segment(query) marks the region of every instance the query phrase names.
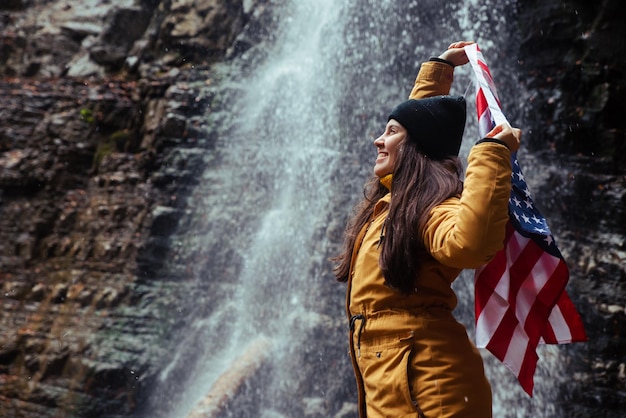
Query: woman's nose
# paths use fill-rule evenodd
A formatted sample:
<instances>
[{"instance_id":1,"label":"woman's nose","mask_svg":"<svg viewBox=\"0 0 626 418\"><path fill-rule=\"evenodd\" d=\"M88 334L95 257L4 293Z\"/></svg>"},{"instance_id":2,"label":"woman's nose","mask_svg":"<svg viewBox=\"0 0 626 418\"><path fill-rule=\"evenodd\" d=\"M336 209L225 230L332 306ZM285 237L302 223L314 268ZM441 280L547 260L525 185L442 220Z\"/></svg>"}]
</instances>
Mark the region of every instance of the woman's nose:
<instances>
[{"instance_id":1,"label":"woman's nose","mask_svg":"<svg viewBox=\"0 0 626 418\"><path fill-rule=\"evenodd\" d=\"M384 146L384 142L383 135L381 135L373 141L374 146L378 148Z\"/></svg>"}]
</instances>

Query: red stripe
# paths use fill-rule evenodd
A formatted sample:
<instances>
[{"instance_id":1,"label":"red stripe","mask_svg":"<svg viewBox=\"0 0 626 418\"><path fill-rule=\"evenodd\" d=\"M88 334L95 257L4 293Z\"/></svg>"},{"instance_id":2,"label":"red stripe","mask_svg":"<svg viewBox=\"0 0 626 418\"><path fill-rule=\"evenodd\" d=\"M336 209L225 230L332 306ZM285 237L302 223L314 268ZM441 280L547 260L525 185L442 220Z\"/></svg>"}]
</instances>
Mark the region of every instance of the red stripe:
<instances>
[{"instance_id":1,"label":"red stripe","mask_svg":"<svg viewBox=\"0 0 626 418\"><path fill-rule=\"evenodd\" d=\"M521 386L528 395L532 397L532 393L534 385L533 377L535 372L538 359L538 355L536 353L536 347L534 346L528 345L525 353L523 362L518 376L517 376Z\"/></svg>"},{"instance_id":2,"label":"red stripe","mask_svg":"<svg viewBox=\"0 0 626 418\"><path fill-rule=\"evenodd\" d=\"M477 319L497 286L503 275L507 270L507 259L505 250L500 250L488 264L484 266L476 276L475 281L475 318ZM505 248L514 230L512 224L507 221L506 232L504 243Z\"/></svg>"},{"instance_id":3,"label":"red stripe","mask_svg":"<svg viewBox=\"0 0 626 418\"><path fill-rule=\"evenodd\" d=\"M505 250L500 250L488 264L484 266L479 276L481 285L492 290L495 289L502 276L505 272L507 267L507 259ZM488 298L484 301L488 300Z\"/></svg>"},{"instance_id":4,"label":"red stripe","mask_svg":"<svg viewBox=\"0 0 626 418\"><path fill-rule=\"evenodd\" d=\"M495 88L495 83L488 67L484 62L479 59L477 62L478 64L484 72L485 74L484 73L485 78L490 86L491 91ZM499 108L501 109L501 104L499 99L495 91L492 91L494 97L497 103Z\"/></svg>"},{"instance_id":5,"label":"red stripe","mask_svg":"<svg viewBox=\"0 0 626 418\"><path fill-rule=\"evenodd\" d=\"M510 281L509 302L511 306L511 309L515 310L517 303L517 295L525 280L530 275L533 268L542 255L543 251L530 240L522 248L514 262L512 264L509 271ZM516 232L516 237L521 237L521 235Z\"/></svg>"},{"instance_id":6,"label":"red stripe","mask_svg":"<svg viewBox=\"0 0 626 418\"><path fill-rule=\"evenodd\" d=\"M556 344L558 343L556 335L552 326L550 322L548 320L541 336L546 344Z\"/></svg>"},{"instance_id":7,"label":"red stripe","mask_svg":"<svg viewBox=\"0 0 626 418\"><path fill-rule=\"evenodd\" d=\"M524 321L524 328L528 335L531 343L535 346L538 344L540 338L544 333L545 328L548 323L548 318L559 297L563 292L567 277L567 271L562 260L558 260L559 262L556 269L536 296L535 301ZM547 253L544 253L542 257L554 257Z\"/></svg>"},{"instance_id":8,"label":"red stripe","mask_svg":"<svg viewBox=\"0 0 626 418\"><path fill-rule=\"evenodd\" d=\"M572 342L583 342L588 340L582 320L573 303L566 292L563 292L557 302L558 305L566 322L570 329L570 333L572 337Z\"/></svg>"},{"instance_id":9,"label":"red stripe","mask_svg":"<svg viewBox=\"0 0 626 418\"><path fill-rule=\"evenodd\" d=\"M519 322L516 318L514 312L508 309L505 314L489 342L485 347L501 361L504 361L509 346L516 327Z\"/></svg>"},{"instance_id":10,"label":"red stripe","mask_svg":"<svg viewBox=\"0 0 626 418\"><path fill-rule=\"evenodd\" d=\"M483 114L488 108L488 103L482 89L479 89L477 93L476 104L477 102L477 109L478 119L480 119Z\"/></svg>"},{"instance_id":11,"label":"red stripe","mask_svg":"<svg viewBox=\"0 0 626 418\"><path fill-rule=\"evenodd\" d=\"M480 274L476 276L475 285L475 318L478 319L483 309L487 304L503 274L504 274L507 268L507 262L504 250L500 250L489 264L484 267Z\"/></svg>"},{"instance_id":12,"label":"red stripe","mask_svg":"<svg viewBox=\"0 0 626 418\"><path fill-rule=\"evenodd\" d=\"M487 65L483 61L479 60L477 60L478 65L485 71L487 75L488 75L487 80L493 82L493 78Z\"/></svg>"}]
</instances>

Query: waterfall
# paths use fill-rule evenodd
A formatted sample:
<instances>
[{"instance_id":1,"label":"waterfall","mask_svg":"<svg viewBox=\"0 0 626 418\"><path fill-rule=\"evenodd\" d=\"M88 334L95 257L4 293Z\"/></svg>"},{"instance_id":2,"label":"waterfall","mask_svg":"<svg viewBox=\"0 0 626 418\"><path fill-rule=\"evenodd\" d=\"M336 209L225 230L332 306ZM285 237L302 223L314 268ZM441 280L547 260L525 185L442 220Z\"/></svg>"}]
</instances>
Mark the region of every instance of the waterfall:
<instances>
[{"instance_id":1,"label":"waterfall","mask_svg":"<svg viewBox=\"0 0 626 418\"><path fill-rule=\"evenodd\" d=\"M382 131L389 109L407 97L420 62L445 49L452 40L474 39L480 43L493 70L509 118L515 123L519 104L513 101L520 87L515 83L515 48L506 44L514 41L514 1L417 1L398 2L375 0L296 0L270 3L273 26L262 43L219 67L219 85L211 87L218 103L207 110L207 121L217 138L215 152L207 158L207 169L189 204L200 228L188 231L186 245L201 249L203 262L191 267L197 270L198 289L184 303L195 307L168 366L163 369L148 417L186 417L232 371L250 355L258 361L244 371L231 403L219 416L253 417L356 416L356 391L347 352L347 336L343 301L345 286L334 282L328 257L336 254L349 209L360 198L363 184L373 165L374 151L371 141ZM512 375L485 353L487 370L494 392L494 415L500 417L553 414L554 393L540 380L547 360L540 360L536 397L531 401L518 387ZM455 313L473 333L472 274L466 271L455 284L460 303ZM459 68L452 93L464 94L470 79L469 69ZM470 116L462 153L466 153L477 134ZM547 350L542 355L556 360L557 352Z\"/></svg>"},{"instance_id":2,"label":"waterfall","mask_svg":"<svg viewBox=\"0 0 626 418\"><path fill-rule=\"evenodd\" d=\"M335 32L339 10L333 0L296 1L277 10L276 44L270 46L267 61L255 66L249 77L231 76L227 82L237 96L221 115L228 119L218 120L220 137L217 149L220 168L218 173L210 169L205 173L202 191L196 195L201 201L190 204L212 220L203 245L208 253L213 245L231 247L236 254L224 262L237 266L237 277L200 272L202 280L237 281L224 284L228 296L220 300L211 300L212 308L209 316L197 318L190 333L206 338L199 346L205 351L197 357L198 370L189 380L182 396L170 413L171 417L184 417L211 391L217 380L236 365L248 350L257 351L262 344L264 350L255 353L259 358L268 357L267 366L272 374L263 383L266 397L274 398L278 404L281 393L290 390L290 362L283 361L320 319L320 315L311 309L313 288L320 285L321 276L315 277L314 265L324 262L323 241L326 224L330 218L331 178L339 161L337 127L339 110L331 56L338 36ZM187 360L178 352L171 364L161 373L164 380ZM272 416L275 405L267 404L258 416Z\"/></svg>"}]
</instances>

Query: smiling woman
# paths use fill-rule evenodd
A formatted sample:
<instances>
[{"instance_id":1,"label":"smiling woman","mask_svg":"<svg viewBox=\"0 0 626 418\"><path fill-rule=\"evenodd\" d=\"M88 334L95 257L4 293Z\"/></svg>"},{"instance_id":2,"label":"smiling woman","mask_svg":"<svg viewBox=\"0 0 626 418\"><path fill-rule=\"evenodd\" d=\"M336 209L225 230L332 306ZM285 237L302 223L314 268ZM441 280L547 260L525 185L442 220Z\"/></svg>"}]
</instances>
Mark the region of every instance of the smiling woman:
<instances>
[{"instance_id":1,"label":"smiling woman","mask_svg":"<svg viewBox=\"0 0 626 418\"><path fill-rule=\"evenodd\" d=\"M377 157L374 168L374 174L379 177L383 177L393 172L395 162L398 149L406 137L407 133L406 129L398 122L394 120L390 120L386 125L384 133L373 142L377 149Z\"/></svg>"},{"instance_id":2,"label":"smiling woman","mask_svg":"<svg viewBox=\"0 0 626 418\"><path fill-rule=\"evenodd\" d=\"M501 126L491 132L472 149L469 156L465 186L460 181L461 167L458 155L464 131L466 112L464 98L448 96L454 66L468 63L463 47L471 42L453 43L440 57L423 64L409 99L395 107L390 114L384 133L373 142L378 152L374 168L374 177L367 185L365 198L348 226L343 254L339 257L336 273L339 280L347 282L347 311L350 327L350 352L359 391L359 416L448 417L465 416L489 418L492 414L490 385L486 378L480 354L467 336L466 330L451 314L458 301L450 285L464 268L474 268L492 257L500 249L504 237L511 173L510 156L519 146L520 130Z\"/></svg>"}]
</instances>

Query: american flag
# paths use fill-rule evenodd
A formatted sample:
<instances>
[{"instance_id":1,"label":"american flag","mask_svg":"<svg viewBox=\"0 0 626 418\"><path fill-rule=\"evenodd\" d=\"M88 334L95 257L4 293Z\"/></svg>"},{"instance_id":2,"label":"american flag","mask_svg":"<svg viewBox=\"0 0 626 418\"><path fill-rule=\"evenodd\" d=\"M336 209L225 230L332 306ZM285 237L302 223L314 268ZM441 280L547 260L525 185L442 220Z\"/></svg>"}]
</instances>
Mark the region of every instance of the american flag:
<instances>
[{"instance_id":1,"label":"american flag","mask_svg":"<svg viewBox=\"0 0 626 418\"><path fill-rule=\"evenodd\" d=\"M515 374L525 392L532 396L534 382L533 378L538 360L535 347L540 343L555 344L586 341L587 339L581 319L565 289L569 278L569 271L548 227L545 219L536 208L518 162L516 152L512 156L512 187L509 203L509 217L503 249L487 264L475 271L476 345L489 350ZM501 109L493 79L482 54L476 44L464 47L476 78L476 98L479 133L482 138L497 124L508 123Z\"/></svg>"}]
</instances>

